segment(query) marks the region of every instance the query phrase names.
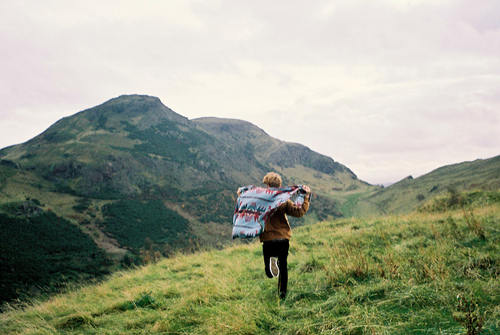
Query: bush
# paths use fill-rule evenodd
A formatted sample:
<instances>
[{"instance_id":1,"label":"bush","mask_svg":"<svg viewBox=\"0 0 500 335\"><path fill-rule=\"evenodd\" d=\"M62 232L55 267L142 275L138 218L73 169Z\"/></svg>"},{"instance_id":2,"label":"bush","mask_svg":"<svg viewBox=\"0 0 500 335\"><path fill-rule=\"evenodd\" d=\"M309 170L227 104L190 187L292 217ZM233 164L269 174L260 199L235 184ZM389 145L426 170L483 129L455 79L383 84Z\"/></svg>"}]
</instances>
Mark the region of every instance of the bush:
<instances>
[{"instance_id":1,"label":"bush","mask_svg":"<svg viewBox=\"0 0 500 335\"><path fill-rule=\"evenodd\" d=\"M68 221L50 212L45 212L38 215L25 218L16 218L0 214L0 268L0 301L8 301L19 297L32 286L38 287L52 291L69 281L85 278L94 278L104 274L102 268L106 263L105 255L90 237Z\"/></svg>"},{"instance_id":2,"label":"bush","mask_svg":"<svg viewBox=\"0 0 500 335\"><path fill-rule=\"evenodd\" d=\"M102 211L105 219L103 223L104 228L107 233L115 237L120 244L137 250L144 247L148 238L156 244L171 244L175 245L182 244L189 239L188 233L189 221L173 210L166 208L161 200L142 201L138 200L121 200L104 206Z\"/></svg>"}]
</instances>

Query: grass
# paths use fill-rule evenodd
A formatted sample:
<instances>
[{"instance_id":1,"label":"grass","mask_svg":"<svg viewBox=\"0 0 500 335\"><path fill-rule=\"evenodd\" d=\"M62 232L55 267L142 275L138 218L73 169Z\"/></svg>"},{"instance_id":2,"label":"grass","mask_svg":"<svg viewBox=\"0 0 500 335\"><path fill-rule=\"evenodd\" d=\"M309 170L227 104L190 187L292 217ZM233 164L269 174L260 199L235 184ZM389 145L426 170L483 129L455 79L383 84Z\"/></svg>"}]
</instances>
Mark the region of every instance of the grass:
<instances>
[{"instance_id":1,"label":"grass","mask_svg":"<svg viewBox=\"0 0 500 335\"><path fill-rule=\"evenodd\" d=\"M341 210L343 214L347 217L351 217L354 216L355 211L358 206L358 202L359 198L364 194L361 193L357 193L359 194L352 194L348 196L346 202L342 205Z\"/></svg>"},{"instance_id":2,"label":"grass","mask_svg":"<svg viewBox=\"0 0 500 335\"><path fill-rule=\"evenodd\" d=\"M483 190L498 190L500 187L500 183L498 171L500 170L500 155L492 158L483 160L479 159L475 161L445 166L417 178L413 179L406 178L388 187L362 197L358 204L358 208L362 204L365 208L358 214L363 214L371 212L378 212L384 214L402 214L414 210L430 199L447 193L453 189L459 191L470 191L478 189Z\"/></svg>"},{"instance_id":3,"label":"grass","mask_svg":"<svg viewBox=\"0 0 500 335\"><path fill-rule=\"evenodd\" d=\"M44 301L38 300L13 308L0 316L0 333L7 334L321 334L498 334L500 329L500 208L498 202L466 209L436 211L424 210L406 215L332 221L296 228L292 237L289 260L289 293L285 300L277 298L277 281L266 277L263 270L261 245L257 242L244 243L239 241L226 250L201 252L193 255L180 255L129 271L116 273L103 283L76 289L68 288L67 292ZM476 224L470 224L472 216Z\"/></svg>"}]
</instances>

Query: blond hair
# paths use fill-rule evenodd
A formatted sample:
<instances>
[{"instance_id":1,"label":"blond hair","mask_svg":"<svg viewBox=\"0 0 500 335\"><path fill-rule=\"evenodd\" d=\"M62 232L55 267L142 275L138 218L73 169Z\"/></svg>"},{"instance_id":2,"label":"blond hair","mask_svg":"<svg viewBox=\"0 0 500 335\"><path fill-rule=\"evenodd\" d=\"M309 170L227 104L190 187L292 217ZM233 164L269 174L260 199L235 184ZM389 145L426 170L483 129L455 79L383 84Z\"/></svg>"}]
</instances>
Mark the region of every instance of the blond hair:
<instances>
[{"instance_id":1,"label":"blond hair","mask_svg":"<svg viewBox=\"0 0 500 335\"><path fill-rule=\"evenodd\" d=\"M280 175L278 173L272 172L270 172L266 174L263 179L263 183L269 186L270 187L276 188L281 187L282 180Z\"/></svg>"}]
</instances>

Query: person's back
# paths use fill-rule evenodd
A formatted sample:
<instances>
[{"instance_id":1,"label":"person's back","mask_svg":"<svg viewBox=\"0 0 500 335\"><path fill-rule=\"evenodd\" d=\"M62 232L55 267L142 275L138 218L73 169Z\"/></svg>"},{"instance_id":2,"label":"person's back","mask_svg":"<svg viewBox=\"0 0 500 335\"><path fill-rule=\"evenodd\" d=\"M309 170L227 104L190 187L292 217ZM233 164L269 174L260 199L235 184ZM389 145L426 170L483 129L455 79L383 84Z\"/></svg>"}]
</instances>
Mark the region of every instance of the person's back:
<instances>
[{"instance_id":1,"label":"person's back","mask_svg":"<svg viewBox=\"0 0 500 335\"><path fill-rule=\"evenodd\" d=\"M305 197L303 205L299 207L294 205L291 200L287 200L287 202L283 203L269 219L266 223L264 232L259 236L261 242L278 239L290 239L292 235L291 228L288 221L286 215L288 215L299 218L303 216L307 212L309 208L309 197Z\"/></svg>"}]
</instances>

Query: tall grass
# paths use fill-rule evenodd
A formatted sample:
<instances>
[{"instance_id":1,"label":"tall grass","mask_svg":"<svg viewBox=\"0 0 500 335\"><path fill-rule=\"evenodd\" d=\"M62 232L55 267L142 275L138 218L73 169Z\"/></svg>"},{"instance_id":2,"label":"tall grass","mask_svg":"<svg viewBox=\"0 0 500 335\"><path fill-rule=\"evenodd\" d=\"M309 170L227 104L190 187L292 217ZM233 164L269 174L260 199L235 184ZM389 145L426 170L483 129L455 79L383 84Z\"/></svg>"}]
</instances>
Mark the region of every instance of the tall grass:
<instances>
[{"instance_id":1,"label":"tall grass","mask_svg":"<svg viewBox=\"0 0 500 335\"><path fill-rule=\"evenodd\" d=\"M22 308L17 307L0 316L0 333L7 334L321 334L500 334L500 207L497 202L461 210L425 210L402 216L389 216L366 219L351 219L320 223L295 229L291 244L289 260L289 293L285 300L278 299L276 278L270 280L264 275L261 246L258 242L244 243L237 242L227 250L203 252L191 256L181 255L129 271L116 273L103 283L69 291L46 301L34 301ZM476 223L471 225L471 216Z\"/></svg>"}]
</instances>

